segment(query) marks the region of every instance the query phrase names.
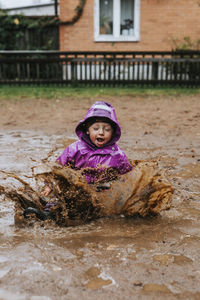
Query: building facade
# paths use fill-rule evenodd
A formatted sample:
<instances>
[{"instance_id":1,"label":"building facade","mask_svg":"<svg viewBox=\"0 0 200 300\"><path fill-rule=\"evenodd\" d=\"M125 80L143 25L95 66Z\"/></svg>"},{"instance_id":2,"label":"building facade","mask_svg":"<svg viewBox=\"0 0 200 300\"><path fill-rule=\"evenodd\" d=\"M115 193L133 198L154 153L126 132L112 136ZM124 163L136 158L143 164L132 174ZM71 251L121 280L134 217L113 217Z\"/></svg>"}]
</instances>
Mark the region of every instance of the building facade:
<instances>
[{"instance_id":1,"label":"building facade","mask_svg":"<svg viewBox=\"0 0 200 300\"><path fill-rule=\"evenodd\" d=\"M189 37L193 41L200 39L200 0L86 0L82 15L75 24L67 25L61 25L60 30L60 50L65 51L169 51L173 49L175 45L175 41L181 43L185 37ZM79 0L60 0L60 18L62 22L72 20L77 11L76 8L83 2Z\"/></svg>"}]
</instances>

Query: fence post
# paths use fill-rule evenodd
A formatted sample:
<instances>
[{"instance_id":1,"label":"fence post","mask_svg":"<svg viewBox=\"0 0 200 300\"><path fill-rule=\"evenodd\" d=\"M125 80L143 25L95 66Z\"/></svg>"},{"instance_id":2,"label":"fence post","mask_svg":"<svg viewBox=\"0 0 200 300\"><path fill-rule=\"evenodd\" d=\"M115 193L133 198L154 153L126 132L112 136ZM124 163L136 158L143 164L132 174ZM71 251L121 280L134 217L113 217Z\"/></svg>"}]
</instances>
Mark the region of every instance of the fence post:
<instances>
[{"instance_id":1,"label":"fence post","mask_svg":"<svg viewBox=\"0 0 200 300\"><path fill-rule=\"evenodd\" d=\"M71 64L71 79L72 85L75 81L75 63L72 59Z\"/></svg>"},{"instance_id":2,"label":"fence post","mask_svg":"<svg viewBox=\"0 0 200 300\"><path fill-rule=\"evenodd\" d=\"M157 82L158 78L158 66L159 66L158 62L152 62L152 80L156 80Z\"/></svg>"}]
</instances>

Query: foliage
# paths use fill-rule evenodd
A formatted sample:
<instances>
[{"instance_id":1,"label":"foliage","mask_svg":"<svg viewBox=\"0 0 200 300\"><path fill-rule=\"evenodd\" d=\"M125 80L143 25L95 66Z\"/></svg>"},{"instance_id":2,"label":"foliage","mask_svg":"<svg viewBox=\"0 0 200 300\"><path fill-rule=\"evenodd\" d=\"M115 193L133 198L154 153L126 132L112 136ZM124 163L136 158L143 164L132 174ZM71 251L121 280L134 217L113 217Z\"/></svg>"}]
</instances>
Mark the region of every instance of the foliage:
<instances>
[{"instance_id":1,"label":"foliage","mask_svg":"<svg viewBox=\"0 0 200 300\"><path fill-rule=\"evenodd\" d=\"M59 19L56 17L47 16L37 17L29 17L22 15L9 15L0 9L0 50L49 50L58 49L58 29ZM56 35L52 34L55 31Z\"/></svg>"},{"instance_id":2,"label":"foliage","mask_svg":"<svg viewBox=\"0 0 200 300\"><path fill-rule=\"evenodd\" d=\"M61 22L59 23L62 25L72 25L78 21L82 15L84 7L86 3L86 0L78 0L80 1L78 6L75 9L75 14L72 18L72 19L67 21Z\"/></svg>"},{"instance_id":3,"label":"foliage","mask_svg":"<svg viewBox=\"0 0 200 300\"><path fill-rule=\"evenodd\" d=\"M177 38L172 38L173 48L173 50L200 50L200 39L194 40L193 40L188 36L187 36L182 39L184 40L181 40Z\"/></svg>"},{"instance_id":4,"label":"foliage","mask_svg":"<svg viewBox=\"0 0 200 300\"><path fill-rule=\"evenodd\" d=\"M59 50L59 25L72 25L79 20L83 12L86 0L79 0L79 3L75 9L75 14L72 19L64 22L60 21L58 17L46 16L34 17L30 17L22 15L9 15L4 11L0 9L0 50Z\"/></svg>"}]
</instances>

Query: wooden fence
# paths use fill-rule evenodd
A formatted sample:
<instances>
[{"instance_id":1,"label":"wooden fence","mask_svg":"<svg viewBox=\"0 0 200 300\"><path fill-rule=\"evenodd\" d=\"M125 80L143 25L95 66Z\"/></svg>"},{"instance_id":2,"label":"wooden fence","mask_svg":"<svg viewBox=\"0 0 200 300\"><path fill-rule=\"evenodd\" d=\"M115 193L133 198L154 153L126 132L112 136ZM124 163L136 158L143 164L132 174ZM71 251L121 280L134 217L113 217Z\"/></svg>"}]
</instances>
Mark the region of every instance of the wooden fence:
<instances>
[{"instance_id":1,"label":"wooden fence","mask_svg":"<svg viewBox=\"0 0 200 300\"><path fill-rule=\"evenodd\" d=\"M0 84L49 84L53 83L71 85L75 84L92 85L133 85L137 84L144 85L148 84L153 85L186 85L195 86L200 85L200 51L152 52L72 52L50 51L0 51Z\"/></svg>"}]
</instances>

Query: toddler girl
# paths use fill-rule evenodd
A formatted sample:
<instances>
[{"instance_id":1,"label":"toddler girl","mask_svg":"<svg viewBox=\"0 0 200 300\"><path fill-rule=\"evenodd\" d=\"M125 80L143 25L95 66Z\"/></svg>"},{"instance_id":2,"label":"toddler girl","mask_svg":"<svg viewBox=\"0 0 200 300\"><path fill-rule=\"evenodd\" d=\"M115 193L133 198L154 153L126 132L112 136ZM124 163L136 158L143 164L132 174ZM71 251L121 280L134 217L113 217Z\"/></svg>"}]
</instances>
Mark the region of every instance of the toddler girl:
<instances>
[{"instance_id":1,"label":"toddler girl","mask_svg":"<svg viewBox=\"0 0 200 300\"><path fill-rule=\"evenodd\" d=\"M98 101L93 104L86 114L83 120L79 122L75 130L79 140L73 143L64 150L62 154L58 157L57 162L64 166L69 164L72 168L79 169L84 169L84 173L87 181L90 184L97 182L101 183L109 180L108 175L110 169L114 170L119 174L124 174L132 170L132 166L129 162L127 157L124 152L120 149L116 142L120 139L121 133L121 129L116 117L114 107L109 103ZM43 195L46 196L51 192L51 187L47 185L43 191ZM44 208L46 212L50 209L51 203ZM107 184L101 186L101 188L109 188Z\"/></svg>"}]
</instances>

